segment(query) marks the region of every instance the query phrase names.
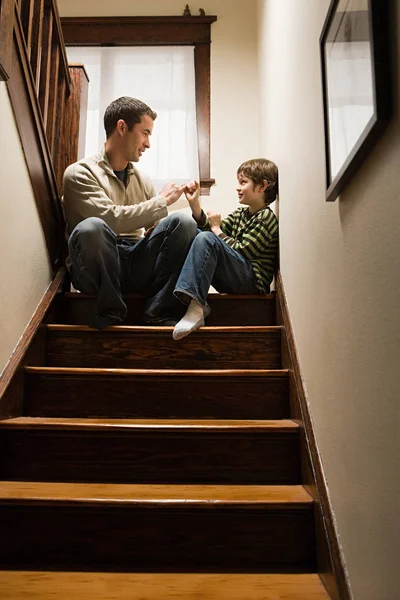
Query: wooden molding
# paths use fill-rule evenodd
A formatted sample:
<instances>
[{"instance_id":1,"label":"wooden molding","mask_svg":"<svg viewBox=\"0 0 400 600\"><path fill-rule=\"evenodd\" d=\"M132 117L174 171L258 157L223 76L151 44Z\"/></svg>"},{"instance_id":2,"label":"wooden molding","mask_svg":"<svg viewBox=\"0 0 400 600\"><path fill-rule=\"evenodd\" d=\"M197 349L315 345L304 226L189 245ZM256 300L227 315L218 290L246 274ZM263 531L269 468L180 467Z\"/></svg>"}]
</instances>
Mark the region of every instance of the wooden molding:
<instances>
[{"instance_id":1,"label":"wooden molding","mask_svg":"<svg viewBox=\"0 0 400 600\"><path fill-rule=\"evenodd\" d=\"M300 437L302 449L302 482L314 499L316 507L315 515L317 535L318 572L332 600L351 600L350 588L343 561L322 467L302 379L299 360L290 319L281 273L279 270L276 277L277 295L277 324L283 326L282 337L282 367L289 369L289 373L291 405L291 416L300 424Z\"/></svg>"},{"instance_id":2,"label":"wooden molding","mask_svg":"<svg viewBox=\"0 0 400 600\"><path fill-rule=\"evenodd\" d=\"M201 193L209 196L211 186L216 182L210 176L210 47L211 39L210 30L211 24L217 20L217 16L180 17L67 17L61 19L65 45L70 46L103 46L188 45L194 45L197 126L198 132L199 162Z\"/></svg>"},{"instance_id":3,"label":"wooden molding","mask_svg":"<svg viewBox=\"0 0 400 600\"><path fill-rule=\"evenodd\" d=\"M44 354L44 346L39 334L39 329L50 306L65 277L65 267L61 267L48 287L22 336L12 354L10 360L6 366L0 378L0 418L15 416L22 414L23 388L23 367L30 362L30 356L35 355L34 363L43 362L37 359L39 354ZM34 344L35 338L38 338Z\"/></svg>"},{"instance_id":4,"label":"wooden molding","mask_svg":"<svg viewBox=\"0 0 400 600\"><path fill-rule=\"evenodd\" d=\"M14 20L14 0L0 0L0 80L6 81L10 77L12 57L12 43Z\"/></svg>"},{"instance_id":5,"label":"wooden molding","mask_svg":"<svg viewBox=\"0 0 400 600\"><path fill-rule=\"evenodd\" d=\"M217 16L191 17L157 16L141 17L127 16L125 17L67 17L61 18L61 24L66 45L98 46L103 45L134 45L138 46L149 45L194 45L198 43L210 43L210 25L217 20Z\"/></svg>"},{"instance_id":6,"label":"wooden molding","mask_svg":"<svg viewBox=\"0 0 400 600\"><path fill-rule=\"evenodd\" d=\"M201 178L200 181L200 195L207 196L211 195L210 194L210 189L215 183L215 179L209 179Z\"/></svg>"}]
</instances>

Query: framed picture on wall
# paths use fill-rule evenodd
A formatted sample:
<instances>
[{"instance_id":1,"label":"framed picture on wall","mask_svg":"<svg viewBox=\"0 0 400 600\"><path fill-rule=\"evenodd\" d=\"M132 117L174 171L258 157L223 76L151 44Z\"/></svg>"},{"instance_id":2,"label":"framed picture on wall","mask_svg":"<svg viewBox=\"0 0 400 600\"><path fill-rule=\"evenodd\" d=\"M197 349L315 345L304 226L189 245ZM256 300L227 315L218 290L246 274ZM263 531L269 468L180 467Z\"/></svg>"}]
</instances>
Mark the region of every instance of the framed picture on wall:
<instances>
[{"instance_id":1,"label":"framed picture on wall","mask_svg":"<svg viewBox=\"0 0 400 600\"><path fill-rule=\"evenodd\" d=\"M336 199L359 167L381 134L390 117L391 109L389 15L389 0L332 0L320 37L325 133L326 178L326 201L332 201Z\"/></svg>"}]
</instances>

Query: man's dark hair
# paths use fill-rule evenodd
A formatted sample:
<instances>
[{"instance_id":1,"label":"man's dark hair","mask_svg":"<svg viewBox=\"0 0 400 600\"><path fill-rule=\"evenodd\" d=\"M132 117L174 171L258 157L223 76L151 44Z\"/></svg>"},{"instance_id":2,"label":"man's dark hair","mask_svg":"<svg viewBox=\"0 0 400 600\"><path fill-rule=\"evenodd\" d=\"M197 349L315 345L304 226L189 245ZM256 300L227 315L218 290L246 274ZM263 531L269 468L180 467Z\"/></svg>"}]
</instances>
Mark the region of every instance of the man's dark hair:
<instances>
[{"instance_id":1,"label":"man's dark hair","mask_svg":"<svg viewBox=\"0 0 400 600\"><path fill-rule=\"evenodd\" d=\"M107 138L112 134L116 127L117 123L120 119L124 120L128 127L128 130L131 131L134 125L140 122L143 115L149 115L154 121L158 115L150 107L143 102L135 98L129 97L121 97L110 103L110 104L106 109L104 116L104 125Z\"/></svg>"}]
</instances>

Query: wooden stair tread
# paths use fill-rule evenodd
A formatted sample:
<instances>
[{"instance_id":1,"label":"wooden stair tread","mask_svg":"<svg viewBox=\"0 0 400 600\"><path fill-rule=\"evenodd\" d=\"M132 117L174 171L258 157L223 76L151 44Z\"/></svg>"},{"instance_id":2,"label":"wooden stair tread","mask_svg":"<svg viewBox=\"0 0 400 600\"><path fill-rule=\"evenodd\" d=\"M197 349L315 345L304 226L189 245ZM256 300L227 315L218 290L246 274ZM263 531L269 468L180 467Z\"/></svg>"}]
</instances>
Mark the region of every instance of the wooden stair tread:
<instances>
[{"instance_id":1,"label":"wooden stair tread","mask_svg":"<svg viewBox=\"0 0 400 600\"><path fill-rule=\"evenodd\" d=\"M242 301L248 299L264 302L270 302L271 300L275 300L275 294L268 294L264 295L256 294L227 294L210 292L208 295L208 300L215 301L222 301L226 300L231 301ZM83 299L90 300L95 300L96 296L84 294L79 292L67 292L62 295L62 299L71 300L79 300ZM146 295L131 293L133 294L122 294L123 299L137 299L141 298L145 299Z\"/></svg>"},{"instance_id":2,"label":"wooden stair tread","mask_svg":"<svg viewBox=\"0 0 400 600\"><path fill-rule=\"evenodd\" d=\"M75 600L166 600L199 600L290 600L329 600L329 597L318 575L314 573L284 574L225 574L149 573L106 573L76 572L0 571L0 587L6 600L50 600L68 598Z\"/></svg>"},{"instance_id":3,"label":"wooden stair tread","mask_svg":"<svg viewBox=\"0 0 400 600\"><path fill-rule=\"evenodd\" d=\"M201 431L210 430L218 431L227 430L252 431L260 430L264 432L297 433L299 425L290 419L274 420L237 420L185 419L130 419L70 418L17 417L0 421L0 429L27 429L31 428L52 429L96 430L101 429L140 430L171 430L175 431L184 430L197 430Z\"/></svg>"},{"instance_id":4,"label":"wooden stair tread","mask_svg":"<svg viewBox=\"0 0 400 600\"><path fill-rule=\"evenodd\" d=\"M31 374L43 375L66 374L79 374L113 376L132 376L152 378L157 376L168 377L192 377L196 376L201 377L247 377L251 378L258 377L286 377L290 374L288 369L217 369L211 371L207 369L145 369L82 367L55 367L33 366L26 366L25 372Z\"/></svg>"},{"instance_id":5,"label":"wooden stair tread","mask_svg":"<svg viewBox=\"0 0 400 600\"><path fill-rule=\"evenodd\" d=\"M168 504L181 505L194 504L210 507L214 505L255 506L265 509L287 508L294 509L309 509L314 502L302 485L284 485L274 486L252 485L161 485L81 483L28 482L0 481L0 503L16 501L31 501L88 503L118 503L167 505Z\"/></svg>"},{"instance_id":6,"label":"wooden stair tread","mask_svg":"<svg viewBox=\"0 0 400 600\"><path fill-rule=\"evenodd\" d=\"M124 332L150 334L163 332L164 333L174 330L172 326L153 326L131 325L125 325L111 326L101 330L97 330L86 325L54 324L48 324L44 325L49 331L80 332L104 333L107 332ZM192 333L198 334L201 333L207 335L218 333L233 333L246 335L249 333L264 333L281 331L282 326L204 326Z\"/></svg>"}]
</instances>

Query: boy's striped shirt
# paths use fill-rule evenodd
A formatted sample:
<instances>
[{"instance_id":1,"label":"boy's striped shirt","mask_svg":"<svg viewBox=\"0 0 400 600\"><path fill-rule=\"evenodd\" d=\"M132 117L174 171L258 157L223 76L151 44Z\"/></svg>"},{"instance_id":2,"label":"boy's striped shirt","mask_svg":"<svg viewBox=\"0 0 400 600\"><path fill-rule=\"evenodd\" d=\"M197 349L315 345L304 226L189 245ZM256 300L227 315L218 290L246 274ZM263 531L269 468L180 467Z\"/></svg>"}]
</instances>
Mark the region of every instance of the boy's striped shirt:
<instances>
[{"instance_id":1,"label":"boy's striped shirt","mask_svg":"<svg viewBox=\"0 0 400 600\"><path fill-rule=\"evenodd\" d=\"M251 263L260 293L265 294L269 292L269 286L273 278L278 250L278 219L269 206L261 209L251 216L247 207L240 207L223 220L220 227L225 236L222 240L243 256ZM206 222L200 229L209 230L208 218L206 216Z\"/></svg>"}]
</instances>

